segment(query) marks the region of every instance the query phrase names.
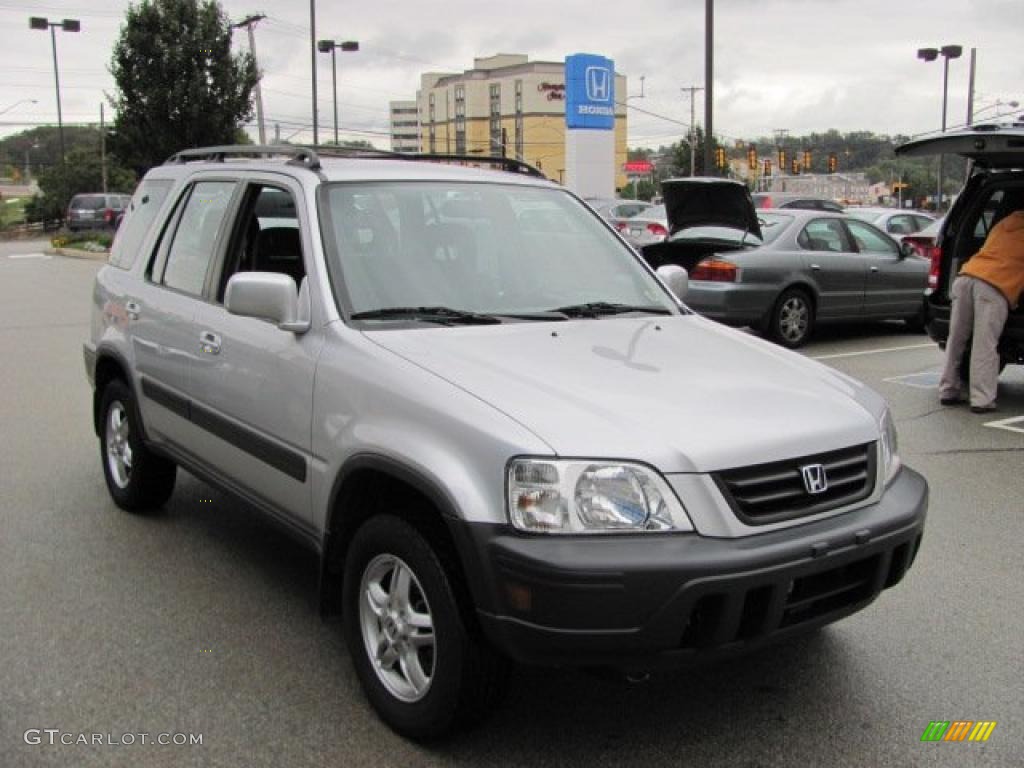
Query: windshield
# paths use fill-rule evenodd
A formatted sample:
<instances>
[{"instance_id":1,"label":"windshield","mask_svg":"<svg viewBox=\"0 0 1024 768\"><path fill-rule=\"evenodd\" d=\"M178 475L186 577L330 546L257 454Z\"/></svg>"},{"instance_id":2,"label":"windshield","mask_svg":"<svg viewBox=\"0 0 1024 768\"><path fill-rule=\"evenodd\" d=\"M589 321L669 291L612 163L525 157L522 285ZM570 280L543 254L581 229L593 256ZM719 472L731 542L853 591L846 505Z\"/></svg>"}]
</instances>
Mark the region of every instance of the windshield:
<instances>
[{"instance_id":1,"label":"windshield","mask_svg":"<svg viewBox=\"0 0 1024 768\"><path fill-rule=\"evenodd\" d=\"M626 247L579 201L563 190L515 185L438 182L378 182L329 184L320 195L324 239L331 263L340 302L352 315L402 307L403 313L378 313L374 320L394 320L410 314L409 308L443 308L448 319L452 310L493 315L548 313L569 306L599 303L620 306L656 307L660 311L678 311L672 299Z\"/></svg>"}]
</instances>

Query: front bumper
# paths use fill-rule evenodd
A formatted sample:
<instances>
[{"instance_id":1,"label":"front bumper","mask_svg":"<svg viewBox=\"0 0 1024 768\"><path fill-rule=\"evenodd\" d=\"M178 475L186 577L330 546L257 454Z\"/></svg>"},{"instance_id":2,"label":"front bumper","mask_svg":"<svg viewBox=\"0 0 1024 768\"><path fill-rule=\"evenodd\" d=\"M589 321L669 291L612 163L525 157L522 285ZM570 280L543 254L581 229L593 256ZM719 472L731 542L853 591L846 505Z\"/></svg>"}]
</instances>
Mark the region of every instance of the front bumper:
<instances>
[{"instance_id":1,"label":"front bumper","mask_svg":"<svg viewBox=\"0 0 1024 768\"><path fill-rule=\"evenodd\" d=\"M499 649L519 662L548 665L648 668L683 665L745 650L837 620L868 605L882 590L897 584L908 570L920 546L927 506L928 487L921 475L905 468L877 503L837 517L750 537L713 539L693 534L567 537L522 535L506 526L463 524L454 527L467 572L481 574L470 582L484 632Z\"/></svg>"}]
</instances>

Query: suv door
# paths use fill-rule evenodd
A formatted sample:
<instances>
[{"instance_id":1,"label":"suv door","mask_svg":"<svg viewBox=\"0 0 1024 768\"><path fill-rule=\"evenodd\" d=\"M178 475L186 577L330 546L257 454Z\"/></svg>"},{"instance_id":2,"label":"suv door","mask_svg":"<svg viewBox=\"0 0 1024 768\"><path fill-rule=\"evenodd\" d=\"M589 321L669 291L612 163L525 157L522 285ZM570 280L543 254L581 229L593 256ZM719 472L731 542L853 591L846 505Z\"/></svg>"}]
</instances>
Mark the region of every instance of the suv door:
<instances>
[{"instance_id":1,"label":"suv door","mask_svg":"<svg viewBox=\"0 0 1024 768\"><path fill-rule=\"evenodd\" d=\"M270 321L229 314L223 304L224 292L230 276L245 271L281 272L294 278L297 291L303 284L311 260L310 223L304 208L301 188L276 178L267 182L252 177L243 193L228 245L207 289L209 301L199 304L195 315L191 383L192 419L202 430L189 447L201 460L275 509L287 513L290 523L306 531L311 530L310 456L314 376L323 336L316 327L301 335L280 329Z\"/></svg>"},{"instance_id":2,"label":"suv door","mask_svg":"<svg viewBox=\"0 0 1024 768\"><path fill-rule=\"evenodd\" d=\"M859 317L862 311L866 276L864 257L855 250L841 219L834 217L811 219L796 238L801 250L801 258L805 269L819 288L817 317L826 319Z\"/></svg>"},{"instance_id":3,"label":"suv door","mask_svg":"<svg viewBox=\"0 0 1024 768\"><path fill-rule=\"evenodd\" d=\"M201 181L187 188L163 233L153 264L149 266L146 279L136 282L136 296L126 297L125 310L130 321L132 348L139 380L139 407L150 439L170 441L183 448L190 439L188 400L191 360L196 353L193 319L220 236L220 230L236 186L235 182Z\"/></svg>"}]
</instances>

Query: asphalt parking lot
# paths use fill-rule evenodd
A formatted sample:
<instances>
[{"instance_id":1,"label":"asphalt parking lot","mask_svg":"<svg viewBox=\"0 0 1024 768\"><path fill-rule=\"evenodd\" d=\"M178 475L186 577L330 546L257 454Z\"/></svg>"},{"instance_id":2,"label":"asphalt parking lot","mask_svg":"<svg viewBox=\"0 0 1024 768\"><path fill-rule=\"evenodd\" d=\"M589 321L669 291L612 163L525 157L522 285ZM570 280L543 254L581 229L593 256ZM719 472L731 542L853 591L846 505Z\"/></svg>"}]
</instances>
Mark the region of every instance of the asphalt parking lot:
<instances>
[{"instance_id":1,"label":"asphalt parking lot","mask_svg":"<svg viewBox=\"0 0 1024 768\"><path fill-rule=\"evenodd\" d=\"M1024 764L1024 574L1019 546L1024 534L1024 369L1009 369L1000 380L999 413L983 416L940 406L934 384L942 353L924 337L892 324L826 329L802 352L876 387L894 407L903 461L928 477L932 504L921 555L903 583L864 611L822 631L727 664L659 676L639 686L573 671L518 670L504 704L485 725L447 743L423 747L402 740L377 721L360 693L336 620L322 622L315 607L317 560L237 501L184 474L163 514L140 518L120 512L107 496L90 421L91 395L83 371L81 345L88 332L88 293L99 262L41 256L42 243L0 245L0 426L0 766L593 766L1003 766ZM72 734L202 734L202 745L57 745L24 743L28 729L53 729ZM988 743L921 743L921 734L931 720L997 721Z\"/></svg>"}]
</instances>

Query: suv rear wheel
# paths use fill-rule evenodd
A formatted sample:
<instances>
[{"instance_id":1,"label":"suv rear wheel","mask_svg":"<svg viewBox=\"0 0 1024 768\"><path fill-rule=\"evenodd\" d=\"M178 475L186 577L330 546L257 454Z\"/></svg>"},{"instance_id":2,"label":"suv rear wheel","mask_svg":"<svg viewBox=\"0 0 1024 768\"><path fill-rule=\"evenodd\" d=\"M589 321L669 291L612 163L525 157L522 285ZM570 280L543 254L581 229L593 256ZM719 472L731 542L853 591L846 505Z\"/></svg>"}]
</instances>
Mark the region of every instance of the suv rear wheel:
<instances>
[{"instance_id":1,"label":"suv rear wheel","mask_svg":"<svg viewBox=\"0 0 1024 768\"><path fill-rule=\"evenodd\" d=\"M392 515L380 515L370 518L356 533L347 552L343 588L343 632L358 676L366 695L382 720L399 733L418 740L442 736L458 725L485 716L502 689L504 663L478 638L460 610L451 577L428 540L404 520Z\"/></svg>"},{"instance_id":2,"label":"suv rear wheel","mask_svg":"<svg viewBox=\"0 0 1024 768\"><path fill-rule=\"evenodd\" d=\"M101 403L101 429L100 444L102 464L108 489L115 503L123 509L134 512L150 510L159 507L170 497L175 483L176 467L174 463L150 451L142 440L136 403L130 389L121 379L114 379L104 388Z\"/></svg>"}]
</instances>

